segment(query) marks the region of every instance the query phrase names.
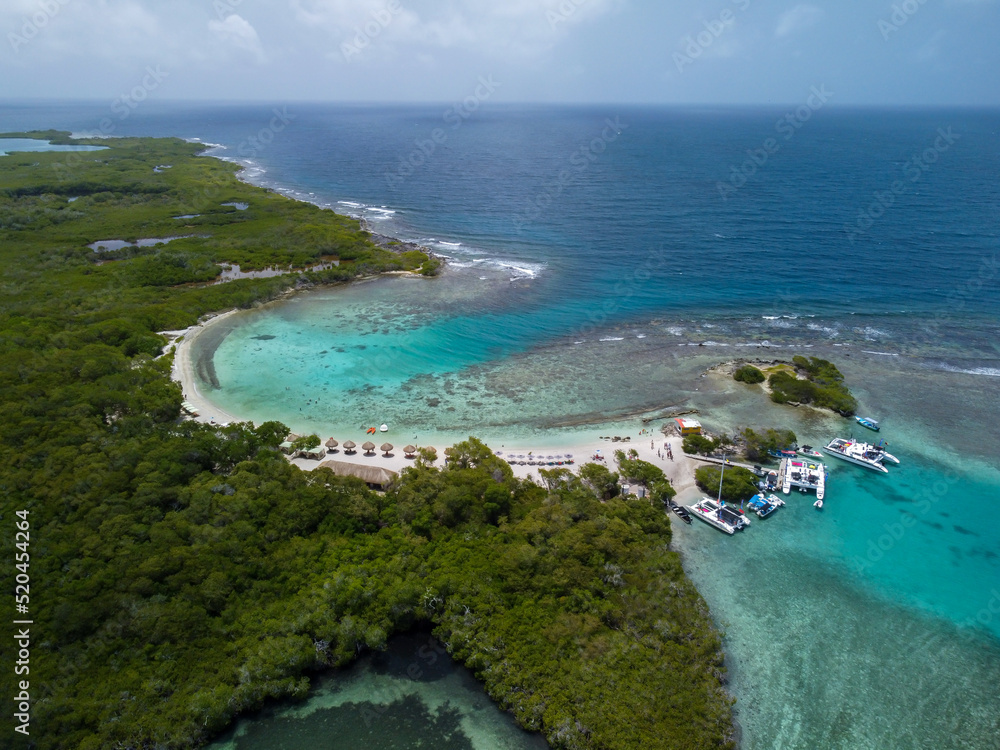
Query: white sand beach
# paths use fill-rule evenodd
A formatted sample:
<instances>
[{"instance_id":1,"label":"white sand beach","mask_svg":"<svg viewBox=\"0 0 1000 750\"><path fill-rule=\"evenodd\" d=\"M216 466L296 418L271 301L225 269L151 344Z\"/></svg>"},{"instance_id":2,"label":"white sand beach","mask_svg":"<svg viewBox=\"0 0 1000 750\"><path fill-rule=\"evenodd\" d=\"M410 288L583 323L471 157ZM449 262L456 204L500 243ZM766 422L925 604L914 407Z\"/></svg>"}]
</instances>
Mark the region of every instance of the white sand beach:
<instances>
[{"instance_id":1,"label":"white sand beach","mask_svg":"<svg viewBox=\"0 0 1000 750\"><path fill-rule=\"evenodd\" d=\"M239 312L235 309L207 319L189 329L160 332L174 340L175 351L172 369L172 379L181 385L184 399L198 410L198 416L194 419L207 423L224 423L242 421L239 417L226 412L213 403L199 390L194 371L194 365L191 353L191 345L206 326L220 321Z\"/></svg>"},{"instance_id":2,"label":"white sand beach","mask_svg":"<svg viewBox=\"0 0 1000 750\"><path fill-rule=\"evenodd\" d=\"M563 468L576 469L582 464L593 461L598 451L609 468L615 469L614 450L636 450L638 457L661 468L678 493L694 488L693 472L697 465L685 456L681 448L681 438L675 434L665 436L660 430L661 423L645 425L637 420L634 430L628 433L629 442L615 442L595 437L596 427L580 432L578 440L571 437L562 446L544 445L488 439L484 441L496 452L506 459L510 454L535 458L572 456L574 463ZM195 374L192 347L198 336L207 327L239 312L233 309L182 331L162 332L177 340L171 377L181 385L185 400L196 408L198 421L218 424L248 420L222 410L200 391ZM358 444L357 452L347 455L340 446L322 459L292 458L293 464L305 470L314 470L326 459L362 465L377 466L398 472L411 465L415 459L405 457L402 448L415 441L402 438L391 430L386 433L335 436L341 443L349 439ZM514 464L511 468L517 477L540 479L539 469L554 469L558 466L534 466ZM380 449L367 456L360 448L368 439L378 447L387 442L393 445L393 449L387 456ZM439 457L437 464L443 464L445 444L428 446L422 443L417 447L435 447ZM668 459L665 446L669 443L674 459ZM324 444L329 435L320 435Z\"/></svg>"}]
</instances>

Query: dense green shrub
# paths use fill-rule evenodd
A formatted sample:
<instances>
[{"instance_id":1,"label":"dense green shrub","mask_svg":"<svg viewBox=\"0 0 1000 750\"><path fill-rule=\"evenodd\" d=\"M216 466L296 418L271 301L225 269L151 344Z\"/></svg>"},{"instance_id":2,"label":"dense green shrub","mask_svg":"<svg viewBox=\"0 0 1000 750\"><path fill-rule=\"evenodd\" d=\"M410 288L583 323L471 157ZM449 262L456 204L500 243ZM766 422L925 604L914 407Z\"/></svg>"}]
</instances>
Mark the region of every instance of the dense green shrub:
<instances>
[{"instance_id":1,"label":"dense green shrub","mask_svg":"<svg viewBox=\"0 0 1000 750\"><path fill-rule=\"evenodd\" d=\"M735 380L749 384L756 384L764 382L766 378L763 372L759 369L752 365L747 364L739 368L734 372L733 377Z\"/></svg>"},{"instance_id":2,"label":"dense green shrub","mask_svg":"<svg viewBox=\"0 0 1000 750\"><path fill-rule=\"evenodd\" d=\"M692 455L708 455L714 453L720 444L715 440L706 436L698 434L693 434L684 437L682 444L682 448L685 453Z\"/></svg>"},{"instance_id":3,"label":"dense green shrub","mask_svg":"<svg viewBox=\"0 0 1000 750\"><path fill-rule=\"evenodd\" d=\"M727 466L722 479L722 490L721 497L723 501L738 503L751 497L758 492L757 477L750 471L741 467ZM710 465L699 467L695 473L696 485L713 498L718 497L720 480L721 466Z\"/></svg>"},{"instance_id":4,"label":"dense green shrub","mask_svg":"<svg viewBox=\"0 0 1000 750\"><path fill-rule=\"evenodd\" d=\"M762 461L768 457L768 451L775 451L789 448L795 445L797 440L795 433L789 429L779 429L771 428L758 432L750 428L745 428L740 433L745 443L745 454L748 459L754 461Z\"/></svg>"},{"instance_id":5,"label":"dense green shrub","mask_svg":"<svg viewBox=\"0 0 1000 750\"><path fill-rule=\"evenodd\" d=\"M843 382L843 376L833 364L825 360L814 357L807 359L801 356L795 356L792 361L807 378L800 379L785 371L779 371L772 374L768 380L768 384L772 391L771 398L776 403L796 402L828 408L845 416L854 415L858 404Z\"/></svg>"}]
</instances>

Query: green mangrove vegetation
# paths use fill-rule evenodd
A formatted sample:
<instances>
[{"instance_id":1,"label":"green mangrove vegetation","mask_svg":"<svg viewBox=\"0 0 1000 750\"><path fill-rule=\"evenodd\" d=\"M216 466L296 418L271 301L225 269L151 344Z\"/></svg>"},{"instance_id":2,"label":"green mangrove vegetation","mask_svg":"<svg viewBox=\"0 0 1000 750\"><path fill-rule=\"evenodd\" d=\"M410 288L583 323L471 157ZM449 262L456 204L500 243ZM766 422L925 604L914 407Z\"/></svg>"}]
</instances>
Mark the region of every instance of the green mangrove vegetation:
<instances>
[{"instance_id":1,"label":"green mangrove vegetation","mask_svg":"<svg viewBox=\"0 0 1000 750\"><path fill-rule=\"evenodd\" d=\"M258 304L302 284L345 281L361 274L421 268L428 260L377 248L353 220L238 182L231 164L197 156L200 146L173 139L114 139L101 152L14 154L0 158L0 252L5 270L0 312L0 516L6 524L26 510L30 521L32 743L55 750L190 748L202 745L235 718L272 700L302 698L317 672L346 664L367 649L382 649L394 634L428 624L453 656L472 669L497 703L558 748L734 748L731 703L725 692L720 638L671 545L670 521L657 503L616 495L614 474L604 468L543 472L543 486L520 479L475 438L457 445L440 468L428 450L383 494L322 468L306 474L288 463L277 449L289 431L282 423L209 425L180 419L181 390L169 377L172 354L161 331L188 327L206 313ZM92 241L191 236L113 257L87 248ZM212 284L222 264L292 269L288 275ZM673 489L642 462L626 458L618 469L668 493ZM13 675L13 649L1 650L0 669ZM14 534L3 534L2 555L13 560ZM14 591L14 567L5 565L1 584Z\"/></svg>"},{"instance_id":2,"label":"green mangrove vegetation","mask_svg":"<svg viewBox=\"0 0 1000 750\"><path fill-rule=\"evenodd\" d=\"M736 369L733 374L734 380L750 384L757 384L765 381L766 377L762 371L753 365L747 364Z\"/></svg>"},{"instance_id":3,"label":"green mangrove vegetation","mask_svg":"<svg viewBox=\"0 0 1000 750\"><path fill-rule=\"evenodd\" d=\"M738 503L751 497L758 492L757 483L757 477L750 471L741 467L727 466L722 478L721 499L728 502ZM696 468L695 477L697 485L711 497L715 498L719 495L721 466L710 465Z\"/></svg>"},{"instance_id":4,"label":"green mangrove vegetation","mask_svg":"<svg viewBox=\"0 0 1000 750\"><path fill-rule=\"evenodd\" d=\"M794 356L793 360L798 376L785 370L774 371L768 379L772 401L779 403L792 403L809 404L830 409L844 416L851 416L856 412L857 402L843 381L843 376L837 367L829 361L815 357L806 358L801 356Z\"/></svg>"},{"instance_id":5,"label":"green mangrove vegetation","mask_svg":"<svg viewBox=\"0 0 1000 750\"><path fill-rule=\"evenodd\" d=\"M787 429L766 428L758 431L748 427L738 431L742 442L742 451L748 460L755 461L763 461L769 458L769 451L776 451L789 448L796 444L797 438L793 430Z\"/></svg>"}]
</instances>

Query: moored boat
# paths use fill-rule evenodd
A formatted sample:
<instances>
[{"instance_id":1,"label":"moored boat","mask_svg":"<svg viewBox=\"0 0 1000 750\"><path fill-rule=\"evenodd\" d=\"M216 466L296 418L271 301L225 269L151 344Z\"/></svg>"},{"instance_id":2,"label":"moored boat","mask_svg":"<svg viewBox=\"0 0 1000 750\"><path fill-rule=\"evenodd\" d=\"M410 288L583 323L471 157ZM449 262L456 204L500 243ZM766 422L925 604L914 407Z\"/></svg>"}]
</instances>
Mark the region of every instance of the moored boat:
<instances>
[{"instance_id":1,"label":"moored boat","mask_svg":"<svg viewBox=\"0 0 1000 750\"><path fill-rule=\"evenodd\" d=\"M815 491L818 499L822 500L825 494L826 470L822 463L802 460L790 460L785 463L785 476L782 485L785 494L789 494L792 488L798 488L800 492Z\"/></svg>"},{"instance_id":2,"label":"moored boat","mask_svg":"<svg viewBox=\"0 0 1000 750\"><path fill-rule=\"evenodd\" d=\"M723 506L715 500L708 498L703 498L702 500L688 507L693 516L714 527L730 535L745 527L745 519L730 519L729 515L723 513Z\"/></svg>"},{"instance_id":3,"label":"moored boat","mask_svg":"<svg viewBox=\"0 0 1000 750\"><path fill-rule=\"evenodd\" d=\"M773 494L766 497L761 492L750 498L746 503L749 508L762 518L766 517L779 507L784 506L786 502Z\"/></svg>"},{"instance_id":4,"label":"moored boat","mask_svg":"<svg viewBox=\"0 0 1000 750\"><path fill-rule=\"evenodd\" d=\"M874 431L880 431L880 426L878 421L865 417L857 416L855 418L857 423L865 427Z\"/></svg>"},{"instance_id":5,"label":"moored boat","mask_svg":"<svg viewBox=\"0 0 1000 750\"><path fill-rule=\"evenodd\" d=\"M828 454L846 461L883 473L889 472L882 464L884 452L870 444L849 439L835 438L822 449Z\"/></svg>"},{"instance_id":6,"label":"moored boat","mask_svg":"<svg viewBox=\"0 0 1000 750\"><path fill-rule=\"evenodd\" d=\"M742 510L727 506L721 498L726 462L725 458L720 473L719 494L716 500L705 497L699 502L687 508L703 521L731 535L737 530L741 530L750 525L750 520L743 514Z\"/></svg>"},{"instance_id":7,"label":"moored boat","mask_svg":"<svg viewBox=\"0 0 1000 750\"><path fill-rule=\"evenodd\" d=\"M775 469L767 472L763 480L758 483L759 488L764 491L772 491L777 489L778 483L778 473Z\"/></svg>"},{"instance_id":8,"label":"moored boat","mask_svg":"<svg viewBox=\"0 0 1000 750\"><path fill-rule=\"evenodd\" d=\"M880 453L883 461L888 461L894 464L900 464L899 459L886 451L888 444L884 440L880 440L879 443L873 446L873 450Z\"/></svg>"},{"instance_id":9,"label":"moored boat","mask_svg":"<svg viewBox=\"0 0 1000 750\"><path fill-rule=\"evenodd\" d=\"M673 512L683 521L688 524L692 523L691 516L685 508L668 499L665 502L669 510Z\"/></svg>"},{"instance_id":10,"label":"moored boat","mask_svg":"<svg viewBox=\"0 0 1000 750\"><path fill-rule=\"evenodd\" d=\"M797 456L796 450L792 449L781 449L777 450L768 450L768 454L773 457L778 459L789 458L793 458Z\"/></svg>"},{"instance_id":11,"label":"moored boat","mask_svg":"<svg viewBox=\"0 0 1000 750\"><path fill-rule=\"evenodd\" d=\"M816 458L822 458L822 453L816 450L812 446L804 445L797 450L798 454L809 457Z\"/></svg>"}]
</instances>

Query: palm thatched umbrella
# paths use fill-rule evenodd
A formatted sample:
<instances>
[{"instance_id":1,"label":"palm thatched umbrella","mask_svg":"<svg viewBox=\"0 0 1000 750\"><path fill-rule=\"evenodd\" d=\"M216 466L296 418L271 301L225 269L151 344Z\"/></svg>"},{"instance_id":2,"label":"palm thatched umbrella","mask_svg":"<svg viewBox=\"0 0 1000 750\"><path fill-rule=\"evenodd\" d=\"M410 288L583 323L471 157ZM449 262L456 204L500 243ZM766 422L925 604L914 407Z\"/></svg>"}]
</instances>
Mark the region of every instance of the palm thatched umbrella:
<instances>
[{"instance_id":1,"label":"palm thatched umbrella","mask_svg":"<svg viewBox=\"0 0 1000 750\"><path fill-rule=\"evenodd\" d=\"M347 440L343 445L345 452L349 453L354 452L356 445L352 440Z\"/></svg>"},{"instance_id":2,"label":"palm thatched umbrella","mask_svg":"<svg viewBox=\"0 0 1000 750\"><path fill-rule=\"evenodd\" d=\"M408 445L404 447L404 454L408 457L413 455L416 451L416 447L412 445Z\"/></svg>"},{"instance_id":3,"label":"palm thatched umbrella","mask_svg":"<svg viewBox=\"0 0 1000 750\"><path fill-rule=\"evenodd\" d=\"M331 437L325 444L327 449L331 452L338 447L339 444L337 440Z\"/></svg>"},{"instance_id":4,"label":"palm thatched umbrella","mask_svg":"<svg viewBox=\"0 0 1000 750\"><path fill-rule=\"evenodd\" d=\"M375 445L370 441L366 441L362 446L362 448L366 454L373 452Z\"/></svg>"},{"instance_id":5,"label":"palm thatched umbrella","mask_svg":"<svg viewBox=\"0 0 1000 750\"><path fill-rule=\"evenodd\" d=\"M390 452L393 448L392 444L386 443L381 444L380 450L384 453L384 457L388 457Z\"/></svg>"}]
</instances>

